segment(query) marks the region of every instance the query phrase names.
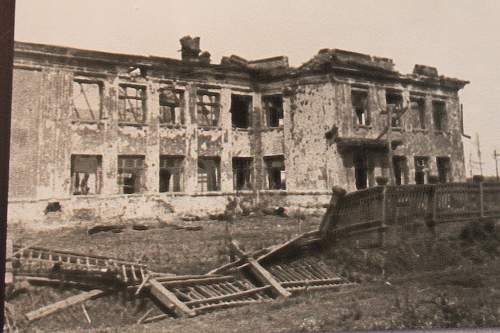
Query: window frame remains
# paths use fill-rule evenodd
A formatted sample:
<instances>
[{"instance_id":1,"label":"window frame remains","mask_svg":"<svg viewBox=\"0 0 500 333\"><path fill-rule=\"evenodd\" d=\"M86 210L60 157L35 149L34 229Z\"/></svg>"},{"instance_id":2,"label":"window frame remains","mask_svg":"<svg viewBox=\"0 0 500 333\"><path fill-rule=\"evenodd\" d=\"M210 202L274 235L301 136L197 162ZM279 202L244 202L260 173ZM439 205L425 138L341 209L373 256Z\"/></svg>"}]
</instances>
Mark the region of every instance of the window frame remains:
<instances>
[{"instance_id":1,"label":"window frame remains","mask_svg":"<svg viewBox=\"0 0 500 333\"><path fill-rule=\"evenodd\" d=\"M147 89L144 85L124 84L119 84L119 92L118 119L118 123L122 125L145 125L147 118L147 109L146 105L147 99ZM142 119L138 120L134 112L128 111L129 109L126 108L128 102L132 109L138 108L137 109L141 110L142 115ZM128 95L128 89L133 89L137 92L143 92L139 95ZM140 107L133 105L131 101L135 101L135 103L141 102ZM127 115L130 113L132 113L134 119L130 119Z\"/></svg>"},{"instance_id":2,"label":"window frame remains","mask_svg":"<svg viewBox=\"0 0 500 333\"><path fill-rule=\"evenodd\" d=\"M145 190L145 185L146 177L145 173L146 169L145 164L145 155L118 155L118 172L117 179L118 185L120 189L120 194L128 194L143 193ZM125 181L125 178L133 179L133 185ZM133 177L124 177L125 174L131 174ZM130 188L133 191L129 191Z\"/></svg>"},{"instance_id":3,"label":"window frame remains","mask_svg":"<svg viewBox=\"0 0 500 333\"><path fill-rule=\"evenodd\" d=\"M253 183L253 157L232 157L233 182L233 189L237 191L244 190L252 190L254 186Z\"/></svg>"},{"instance_id":4,"label":"window frame remains","mask_svg":"<svg viewBox=\"0 0 500 333\"><path fill-rule=\"evenodd\" d=\"M404 102L402 93L399 91L388 90L390 91L386 91L386 101L387 113L389 113L389 109L392 108L391 113L392 117L391 118L391 127L394 129L400 129L404 126L400 115L403 113L403 106ZM398 101L395 103L391 103L392 99Z\"/></svg>"},{"instance_id":5,"label":"window frame remains","mask_svg":"<svg viewBox=\"0 0 500 333\"><path fill-rule=\"evenodd\" d=\"M197 123L199 127L216 128L220 127L220 118L221 108L220 97L220 93L203 90L199 90L196 95ZM204 96L208 96L210 98L210 102L204 101ZM206 109L206 116L202 117L202 111ZM201 122L205 117L206 121Z\"/></svg>"},{"instance_id":6,"label":"window frame remains","mask_svg":"<svg viewBox=\"0 0 500 333\"><path fill-rule=\"evenodd\" d=\"M220 157L215 157L199 156L197 166L198 166L197 173L197 184L199 192L216 192L221 190L221 161ZM207 172L201 172L201 170L205 171Z\"/></svg>"},{"instance_id":7,"label":"window frame remains","mask_svg":"<svg viewBox=\"0 0 500 333\"><path fill-rule=\"evenodd\" d=\"M446 101L442 100L433 100L432 103L432 114L434 126L434 130L438 132L445 132L447 129L447 115L447 108Z\"/></svg>"},{"instance_id":8,"label":"window frame remains","mask_svg":"<svg viewBox=\"0 0 500 333\"><path fill-rule=\"evenodd\" d=\"M103 119L103 94L104 86L102 81L98 80L90 79L86 78L74 77L72 84L72 94L71 101L72 111L71 120L77 122L96 123ZM97 86L98 96L98 103L97 110L92 109L91 103L92 104L84 89L83 85L93 85ZM83 96L85 103L90 111L92 117L80 117L80 112L76 106L75 101L79 96ZM79 86L81 95L76 96L75 87L75 83ZM94 111L97 113L97 118L94 114Z\"/></svg>"},{"instance_id":9,"label":"window frame remains","mask_svg":"<svg viewBox=\"0 0 500 333\"><path fill-rule=\"evenodd\" d=\"M367 127L371 126L371 116L369 108L369 94L368 89L357 88L355 87L351 87L351 106L353 114L354 120L354 125L357 127ZM361 98L361 103L356 102Z\"/></svg>"},{"instance_id":10,"label":"window frame remains","mask_svg":"<svg viewBox=\"0 0 500 333\"><path fill-rule=\"evenodd\" d=\"M101 193L103 183L102 166L102 155L72 154L71 157L71 178L70 193L73 195L96 195ZM93 178L94 187L91 193L92 188L88 186L89 184L89 179L91 182Z\"/></svg>"},{"instance_id":11,"label":"window frame remains","mask_svg":"<svg viewBox=\"0 0 500 333\"><path fill-rule=\"evenodd\" d=\"M158 114L160 126L179 125L185 125L185 112L186 108L185 95L185 91L181 89L176 89L173 87L163 87L159 89L159 114ZM163 95L167 92L170 93L170 96Z\"/></svg>"},{"instance_id":12,"label":"window frame remains","mask_svg":"<svg viewBox=\"0 0 500 333\"><path fill-rule=\"evenodd\" d=\"M266 123L267 128L282 128L284 125L284 115L283 100L283 96L279 94L269 95L262 96L261 100L263 107L265 111Z\"/></svg>"},{"instance_id":13,"label":"window frame remains","mask_svg":"<svg viewBox=\"0 0 500 333\"><path fill-rule=\"evenodd\" d=\"M184 165L185 157L177 155L160 155L159 178L159 193L169 193L182 192L184 189ZM168 173L168 181L165 185L162 175L166 177Z\"/></svg>"},{"instance_id":14,"label":"window frame remains","mask_svg":"<svg viewBox=\"0 0 500 333\"><path fill-rule=\"evenodd\" d=\"M271 156L264 156L264 160L266 172L267 188L270 190L286 190L286 171L285 160L284 155L275 155ZM279 176L279 181L277 180Z\"/></svg>"}]
</instances>

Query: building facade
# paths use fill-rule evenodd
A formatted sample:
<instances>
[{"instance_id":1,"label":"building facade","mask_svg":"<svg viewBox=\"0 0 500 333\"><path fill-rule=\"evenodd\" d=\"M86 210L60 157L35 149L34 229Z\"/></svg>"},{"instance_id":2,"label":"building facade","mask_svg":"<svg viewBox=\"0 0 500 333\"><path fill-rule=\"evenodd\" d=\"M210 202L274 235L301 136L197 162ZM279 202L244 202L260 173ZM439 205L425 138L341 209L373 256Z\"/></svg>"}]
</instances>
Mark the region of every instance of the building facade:
<instances>
[{"instance_id":1,"label":"building facade","mask_svg":"<svg viewBox=\"0 0 500 333\"><path fill-rule=\"evenodd\" d=\"M15 44L9 191L9 221L44 219L44 211L49 203L58 202L66 219L76 218L82 213L103 217L123 216L138 217L160 216L164 213L202 213L223 211L229 197L238 195L256 203L302 207L320 207L328 202L332 186L337 185L350 191L375 186L377 177L389 177L392 170L396 184L426 183L432 174L442 182L461 181L466 177L462 139L462 113L458 93L468 82L442 76L432 67L416 65L412 74L401 74L395 70L393 60L335 49L325 49L297 69L290 67L286 56L250 61L234 55L222 59L220 64L210 64L210 53L200 51L198 38L181 38L182 60L147 56L125 55L19 42Z\"/></svg>"}]
</instances>

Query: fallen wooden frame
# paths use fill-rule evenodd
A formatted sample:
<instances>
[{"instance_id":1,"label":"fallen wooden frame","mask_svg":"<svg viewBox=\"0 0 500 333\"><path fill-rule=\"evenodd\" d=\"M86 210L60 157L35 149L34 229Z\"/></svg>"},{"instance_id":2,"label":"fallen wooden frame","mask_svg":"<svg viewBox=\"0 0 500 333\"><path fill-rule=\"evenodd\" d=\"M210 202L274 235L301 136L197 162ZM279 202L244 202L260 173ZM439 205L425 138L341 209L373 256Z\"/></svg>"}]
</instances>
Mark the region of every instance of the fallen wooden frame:
<instances>
[{"instance_id":1,"label":"fallen wooden frame","mask_svg":"<svg viewBox=\"0 0 500 333\"><path fill-rule=\"evenodd\" d=\"M191 317L214 309L232 307L263 302L273 300L268 294L270 286L257 287L249 281L244 279L238 279L232 275L224 276L202 275L196 277L190 276L176 278L151 278L147 285L152 295L163 305L181 317ZM138 320L145 323L168 317L168 313L147 318L146 314Z\"/></svg>"},{"instance_id":2,"label":"fallen wooden frame","mask_svg":"<svg viewBox=\"0 0 500 333\"><path fill-rule=\"evenodd\" d=\"M59 301L55 303L48 305L36 310L29 312L25 314L26 317L30 322L47 316L54 313L62 310L73 305L79 304L91 299L95 298L105 293L105 291L98 289L87 291L77 295L72 296L64 300Z\"/></svg>"}]
</instances>

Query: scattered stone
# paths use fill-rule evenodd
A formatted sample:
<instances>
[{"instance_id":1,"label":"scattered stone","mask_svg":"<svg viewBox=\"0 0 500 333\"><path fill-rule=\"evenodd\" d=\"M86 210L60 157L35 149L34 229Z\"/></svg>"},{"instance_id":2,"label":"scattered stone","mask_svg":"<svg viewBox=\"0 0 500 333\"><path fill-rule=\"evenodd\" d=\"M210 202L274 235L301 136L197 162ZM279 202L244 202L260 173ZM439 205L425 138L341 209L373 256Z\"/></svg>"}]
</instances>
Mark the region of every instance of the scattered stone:
<instances>
[{"instance_id":1,"label":"scattered stone","mask_svg":"<svg viewBox=\"0 0 500 333\"><path fill-rule=\"evenodd\" d=\"M141 231L148 230L149 228L148 226L140 224L136 224L132 226L132 229L135 230Z\"/></svg>"},{"instance_id":2,"label":"scattered stone","mask_svg":"<svg viewBox=\"0 0 500 333\"><path fill-rule=\"evenodd\" d=\"M98 225L88 229L87 233L90 235L92 235L101 232L108 232L110 231L114 233L118 233L122 232L125 228L124 226L110 225Z\"/></svg>"},{"instance_id":3,"label":"scattered stone","mask_svg":"<svg viewBox=\"0 0 500 333\"><path fill-rule=\"evenodd\" d=\"M202 219L198 216L192 215L185 215L180 218L184 221L199 221Z\"/></svg>"}]
</instances>

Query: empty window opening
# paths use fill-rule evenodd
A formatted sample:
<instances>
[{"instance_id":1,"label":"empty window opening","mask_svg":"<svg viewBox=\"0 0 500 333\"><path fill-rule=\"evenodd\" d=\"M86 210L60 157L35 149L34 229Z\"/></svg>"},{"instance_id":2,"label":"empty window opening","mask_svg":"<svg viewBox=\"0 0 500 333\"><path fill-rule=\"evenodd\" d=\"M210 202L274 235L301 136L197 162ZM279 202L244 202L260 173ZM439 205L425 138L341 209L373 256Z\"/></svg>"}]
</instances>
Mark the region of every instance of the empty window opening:
<instances>
[{"instance_id":1,"label":"empty window opening","mask_svg":"<svg viewBox=\"0 0 500 333\"><path fill-rule=\"evenodd\" d=\"M164 88L160 90L159 98L160 112L159 116L160 124L184 124L184 92L181 90L176 90L172 88Z\"/></svg>"},{"instance_id":2,"label":"empty window opening","mask_svg":"<svg viewBox=\"0 0 500 333\"><path fill-rule=\"evenodd\" d=\"M243 158L235 157L232 159L233 175L233 186L235 190L248 190L252 189L252 176L253 172L252 167L252 158Z\"/></svg>"},{"instance_id":3,"label":"empty window opening","mask_svg":"<svg viewBox=\"0 0 500 333\"><path fill-rule=\"evenodd\" d=\"M92 121L96 121L102 118L102 88L99 83L86 80L73 80L72 103L72 118L75 120Z\"/></svg>"},{"instance_id":4,"label":"empty window opening","mask_svg":"<svg viewBox=\"0 0 500 333\"><path fill-rule=\"evenodd\" d=\"M183 168L184 158L181 156L160 156L160 177L159 192L182 192L183 174Z\"/></svg>"},{"instance_id":5,"label":"empty window opening","mask_svg":"<svg viewBox=\"0 0 500 333\"><path fill-rule=\"evenodd\" d=\"M102 185L102 157L99 155L71 155L71 193L74 195L81 195L100 194Z\"/></svg>"},{"instance_id":6,"label":"empty window opening","mask_svg":"<svg viewBox=\"0 0 500 333\"><path fill-rule=\"evenodd\" d=\"M415 157L415 183L418 184L425 184L427 181L427 176L429 169L428 162L429 158L427 157Z\"/></svg>"},{"instance_id":7,"label":"empty window opening","mask_svg":"<svg viewBox=\"0 0 500 333\"><path fill-rule=\"evenodd\" d=\"M366 156L363 154L355 154L353 161L354 166L355 176L356 189L361 190L359 189L364 189L368 187L368 168Z\"/></svg>"},{"instance_id":8,"label":"empty window opening","mask_svg":"<svg viewBox=\"0 0 500 333\"><path fill-rule=\"evenodd\" d=\"M198 189L200 192L215 191L220 191L220 157L198 157Z\"/></svg>"},{"instance_id":9,"label":"empty window opening","mask_svg":"<svg viewBox=\"0 0 500 333\"><path fill-rule=\"evenodd\" d=\"M386 94L386 102L388 111L390 110L392 114L391 122L391 126L395 128L399 128L402 127L401 115L403 110L403 102L402 95L398 93L388 92Z\"/></svg>"},{"instance_id":10,"label":"empty window opening","mask_svg":"<svg viewBox=\"0 0 500 333\"><path fill-rule=\"evenodd\" d=\"M448 157L437 157L436 159L438 174L439 182L442 183L446 183L451 181L450 177L451 175L451 167L450 158Z\"/></svg>"},{"instance_id":11,"label":"empty window opening","mask_svg":"<svg viewBox=\"0 0 500 333\"><path fill-rule=\"evenodd\" d=\"M441 101L433 101L432 106L433 104L433 118L435 130L442 131L446 130L446 107L445 102Z\"/></svg>"},{"instance_id":12,"label":"empty window opening","mask_svg":"<svg viewBox=\"0 0 500 333\"><path fill-rule=\"evenodd\" d=\"M354 112L355 118L355 125L362 126L366 126L370 125L370 117L368 109L368 92L359 90L352 90L351 95L352 107Z\"/></svg>"},{"instance_id":13,"label":"empty window opening","mask_svg":"<svg viewBox=\"0 0 500 333\"><path fill-rule=\"evenodd\" d=\"M268 185L268 189L276 189L276 190L280 189L285 190L286 188L286 174L285 169L284 156L270 156L268 157L264 157L267 173Z\"/></svg>"},{"instance_id":14,"label":"empty window opening","mask_svg":"<svg viewBox=\"0 0 500 333\"><path fill-rule=\"evenodd\" d=\"M402 156L393 156L393 167L395 179L395 184L398 185L407 184L408 182L408 178L407 161L406 157Z\"/></svg>"},{"instance_id":15,"label":"empty window opening","mask_svg":"<svg viewBox=\"0 0 500 333\"><path fill-rule=\"evenodd\" d=\"M263 107L265 111L266 118L266 122L268 127L283 127L283 119L284 115L283 110L283 99L281 95L272 95L270 96L264 96L262 99Z\"/></svg>"},{"instance_id":16,"label":"empty window opening","mask_svg":"<svg viewBox=\"0 0 500 333\"><path fill-rule=\"evenodd\" d=\"M426 119L425 118L425 99L423 98L412 98L411 101L411 107L414 114L417 118L418 123L418 127L421 129L425 129L426 128L425 123Z\"/></svg>"},{"instance_id":17,"label":"empty window opening","mask_svg":"<svg viewBox=\"0 0 500 333\"><path fill-rule=\"evenodd\" d=\"M145 109L146 93L144 87L128 86L123 85L119 87L119 107L118 114L120 123L140 124L145 123L146 118L145 115Z\"/></svg>"},{"instance_id":18,"label":"empty window opening","mask_svg":"<svg viewBox=\"0 0 500 333\"><path fill-rule=\"evenodd\" d=\"M252 98L251 96L237 95L231 95L231 112L232 126L238 128L246 128L250 127L251 121L251 116Z\"/></svg>"},{"instance_id":19,"label":"empty window opening","mask_svg":"<svg viewBox=\"0 0 500 333\"><path fill-rule=\"evenodd\" d=\"M211 127L215 127L219 125L220 103L220 95L216 93L202 92L198 92L197 97L197 117L198 125L203 126Z\"/></svg>"},{"instance_id":20,"label":"empty window opening","mask_svg":"<svg viewBox=\"0 0 500 333\"><path fill-rule=\"evenodd\" d=\"M128 194L137 193L143 192L144 188L145 177L144 156L127 156L118 156L118 184L120 188L120 193L124 194Z\"/></svg>"}]
</instances>

